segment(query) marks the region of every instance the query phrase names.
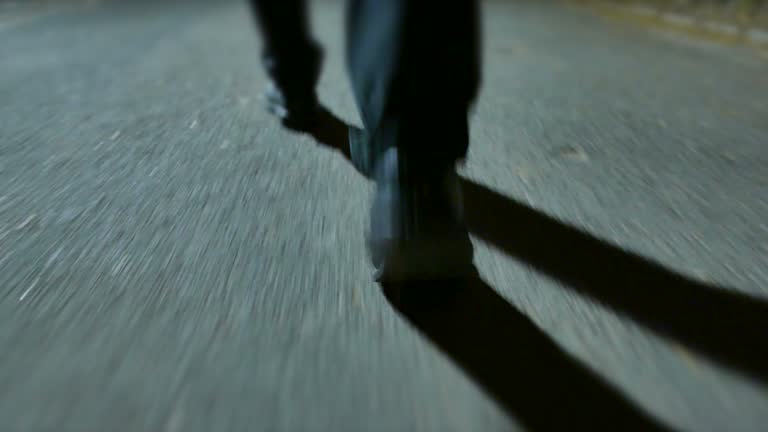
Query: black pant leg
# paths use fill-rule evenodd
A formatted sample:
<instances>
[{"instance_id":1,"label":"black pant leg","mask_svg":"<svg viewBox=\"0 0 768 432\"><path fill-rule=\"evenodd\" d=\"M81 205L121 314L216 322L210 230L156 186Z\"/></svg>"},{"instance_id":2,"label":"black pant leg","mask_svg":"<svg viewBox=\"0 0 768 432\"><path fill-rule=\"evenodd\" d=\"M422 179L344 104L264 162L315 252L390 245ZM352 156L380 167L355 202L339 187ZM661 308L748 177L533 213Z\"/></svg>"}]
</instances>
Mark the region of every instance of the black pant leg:
<instances>
[{"instance_id":1,"label":"black pant leg","mask_svg":"<svg viewBox=\"0 0 768 432\"><path fill-rule=\"evenodd\" d=\"M479 21L477 3L472 0L459 0L433 5L426 1L402 0L350 0L347 19L347 59L354 94L366 128L371 136L371 158L381 153L393 145L419 166L452 161L465 157L468 145L468 110L476 95L479 85Z\"/></svg>"},{"instance_id":2,"label":"black pant leg","mask_svg":"<svg viewBox=\"0 0 768 432\"><path fill-rule=\"evenodd\" d=\"M262 60L269 76L273 79L284 93L289 97L294 94L302 96L313 92L319 78L322 59L322 51L310 35L306 4L304 0L249 0L250 7L262 38Z\"/></svg>"}]
</instances>

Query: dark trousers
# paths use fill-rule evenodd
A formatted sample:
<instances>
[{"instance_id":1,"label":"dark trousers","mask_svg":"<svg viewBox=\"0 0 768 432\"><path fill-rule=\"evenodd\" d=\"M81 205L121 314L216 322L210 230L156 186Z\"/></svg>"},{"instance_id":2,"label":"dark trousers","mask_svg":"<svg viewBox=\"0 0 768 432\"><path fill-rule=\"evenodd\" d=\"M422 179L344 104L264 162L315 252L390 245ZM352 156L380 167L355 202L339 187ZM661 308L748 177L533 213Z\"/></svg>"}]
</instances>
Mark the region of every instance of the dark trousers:
<instances>
[{"instance_id":1,"label":"dark trousers","mask_svg":"<svg viewBox=\"0 0 768 432\"><path fill-rule=\"evenodd\" d=\"M422 169L453 162L466 156L468 144L468 110L477 94L480 74L479 11L475 0L456 0L441 2L418 0L349 0L346 26L347 64L356 101L366 130L370 137L369 151L372 158L393 145L413 165ZM322 51L309 33L304 0L250 0L263 40L262 58L269 74L286 93L305 94L312 91L317 82L322 61Z\"/></svg>"}]
</instances>

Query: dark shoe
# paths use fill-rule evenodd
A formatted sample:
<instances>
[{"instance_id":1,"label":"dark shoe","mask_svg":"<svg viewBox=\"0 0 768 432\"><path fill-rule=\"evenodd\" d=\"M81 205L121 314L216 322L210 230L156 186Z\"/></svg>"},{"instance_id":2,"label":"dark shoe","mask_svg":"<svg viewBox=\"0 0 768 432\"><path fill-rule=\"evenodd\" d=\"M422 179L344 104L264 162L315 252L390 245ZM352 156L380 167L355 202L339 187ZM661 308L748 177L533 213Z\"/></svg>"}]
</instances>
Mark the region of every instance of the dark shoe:
<instances>
[{"instance_id":1,"label":"dark shoe","mask_svg":"<svg viewBox=\"0 0 768 432\"><path fill-rule=\"evenodd\" d=\"M319 114L321 109L315 93L289 95L277 86L276 82L270 79L265 94L268 111L280 119L283 125L287 128L302 132L306 132L310 131L317 125Z\"/></svg>"},{"instance_id":2,"label":"dark shoe","mask_svg":"<svg viewBox=\"0 0 768 432\"><path fill-rule=\"evenodd\" d=\"M368 238L368 247L375 270L375 279L381 283L457 279L462 279L475 276L476 271L473 265L473 247L462 217L463 210L459 180L454 166L447 166L442 169L408 173L397 150L393 148L386 151L376 164L373 174L377 189L371 211L370 232Z\"/></svg>"}]
</instances>

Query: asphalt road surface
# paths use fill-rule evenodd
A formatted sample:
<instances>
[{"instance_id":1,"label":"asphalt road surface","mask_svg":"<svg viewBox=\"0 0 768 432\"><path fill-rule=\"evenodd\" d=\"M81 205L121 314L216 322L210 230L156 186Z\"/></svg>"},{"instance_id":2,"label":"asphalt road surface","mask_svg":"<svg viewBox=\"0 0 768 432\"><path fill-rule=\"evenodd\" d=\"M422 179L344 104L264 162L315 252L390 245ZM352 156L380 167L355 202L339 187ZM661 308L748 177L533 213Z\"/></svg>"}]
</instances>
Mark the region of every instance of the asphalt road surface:
<instances>
[{"instance_id":1,"label":"asphalt road surface","mask_svg":"<svg viewBox=\"0 0 768 432\"><path fill-rule=\"evenodd\" d=\"M258 59L259 43L244 2L125 5L103 2L3 4L0 13L0 430L9 432L68 431L447 431L570 430L567 425L610 430L761 431L768 421L768 60L745 48L719 46L604 20L587 10L556 3L499 1L484 3L484 88L472 117L472 148L464 172L468 216L482 278L463 288L415 286L421 297L407 304L388 298L372 280L363 241L371 188L340 155L307 136L284 131L261 107L264 78ZM314 29L328 51L319 95L339 119L359 123L344 70L341 2L314 2Z\"/></svg>"}]
</instances>

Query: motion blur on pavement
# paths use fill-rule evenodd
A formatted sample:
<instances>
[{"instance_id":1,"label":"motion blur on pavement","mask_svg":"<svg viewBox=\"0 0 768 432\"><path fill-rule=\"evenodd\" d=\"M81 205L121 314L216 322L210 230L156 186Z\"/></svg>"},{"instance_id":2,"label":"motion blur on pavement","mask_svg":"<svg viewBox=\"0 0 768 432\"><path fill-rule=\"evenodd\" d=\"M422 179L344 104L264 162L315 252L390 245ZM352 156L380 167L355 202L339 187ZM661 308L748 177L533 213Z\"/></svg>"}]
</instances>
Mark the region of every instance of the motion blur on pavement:
<instances>
[{"instance_id":1,"label":"motion blur on pavement","mask_svg":"<svg viewBox=\"0 0 768 432\"><path fill-rule=\"evenodd\" d=\"M262 42L247 1L40 0L0 3L0 430L10 432L67 431L425 431L622 430L764 431L768 416L768 1L489 0L481 2L482 84L470 116L470 150L460 170L466 222L473 239L478 277L462 286L432 281L390 293L374 281L364 241L373 184L354 168L347 151L350 127L363 125L348 80L345 58L345 1L310 1L311 29L325 53L316 94L326 110L321 125L307 133L287 129L263 107L267 80L260 56Z\"/></svg>"}]
</instances>

